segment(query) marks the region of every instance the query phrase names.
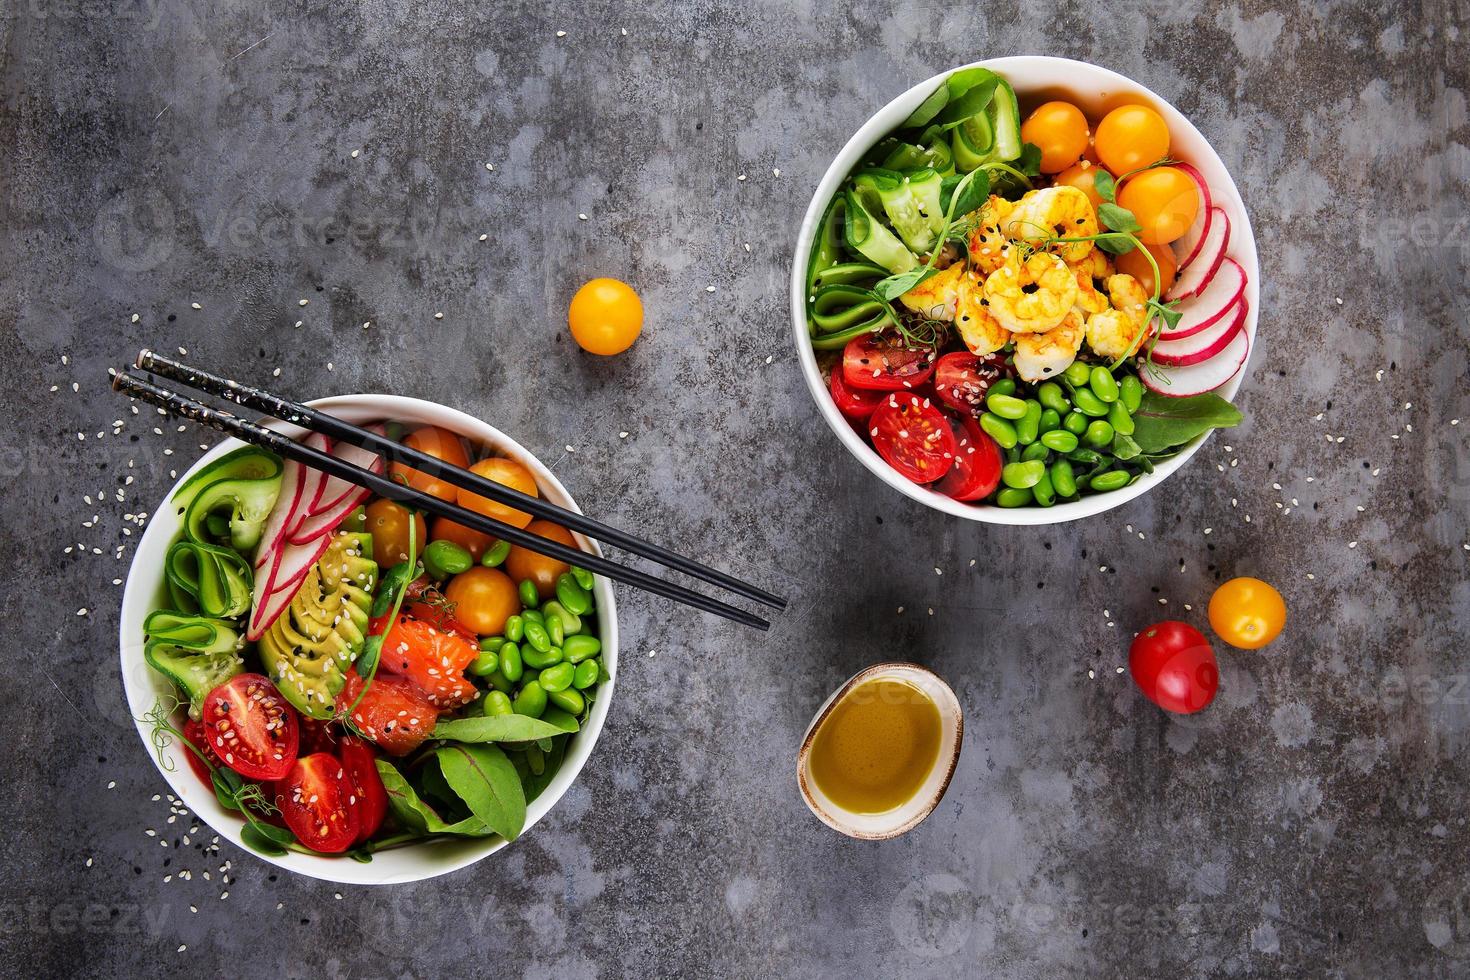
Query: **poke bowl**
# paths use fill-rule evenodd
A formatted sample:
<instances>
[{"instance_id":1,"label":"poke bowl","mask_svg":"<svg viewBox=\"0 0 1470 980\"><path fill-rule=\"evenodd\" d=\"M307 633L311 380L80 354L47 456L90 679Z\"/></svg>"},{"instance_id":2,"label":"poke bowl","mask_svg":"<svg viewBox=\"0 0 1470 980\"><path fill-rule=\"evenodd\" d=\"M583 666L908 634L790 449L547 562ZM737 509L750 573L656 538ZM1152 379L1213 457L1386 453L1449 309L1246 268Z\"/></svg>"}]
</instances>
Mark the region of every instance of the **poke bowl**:
<instances>
[{"instance_id":1,"label":"poke bowl","mask_svg":"<svg viewBox=\"0 0 1470 980\"><path fill-rule=\"evenodd\" d=\"M1257 347L1260 267L1250 221L1235 183L1215 150L1187 118L1157 93L1109 69L1058 57L1022 56L975 62L922 81L881 108L844 145L816 187L796 241L790 288L793 334L801 370L822 417L846 449L885 484L929 507L960 518L998 524L1043 525L1084 518L1118 507L1158 486L1193 457L1213 429L1238 424L1242 415L1231 405Z\"/></svg>"},{"instance_id":2,"label":"poke bowl","mask_svg":"<svg viewBox=\"0 0 1470 980\"><path fill-rule=\"evenodd\" d=\"M608 580L438 518L428 522L397 505L230 438L210 450L179 478L142 536L126 582L120 617L120 652L126 700L143 743L181 805L220 836L293 873L348 884L402 883L443 875L485 858L534 826L566 794L592 752L607 716L617 668L618 636L614 595ZM497 428L456 409L414 398L358 393L309 403L356 425L375 427L432 456L579 513L575 500L545 465ZM595 541L485 499L394 464L393 475L415 487L589 553L602 554ZM323 438L282 422L264 423L301 441ZM358 464L382 470L382 459L357 457ZM324 452L362 453L339 442Z\"/></svg>"}]
</instances>

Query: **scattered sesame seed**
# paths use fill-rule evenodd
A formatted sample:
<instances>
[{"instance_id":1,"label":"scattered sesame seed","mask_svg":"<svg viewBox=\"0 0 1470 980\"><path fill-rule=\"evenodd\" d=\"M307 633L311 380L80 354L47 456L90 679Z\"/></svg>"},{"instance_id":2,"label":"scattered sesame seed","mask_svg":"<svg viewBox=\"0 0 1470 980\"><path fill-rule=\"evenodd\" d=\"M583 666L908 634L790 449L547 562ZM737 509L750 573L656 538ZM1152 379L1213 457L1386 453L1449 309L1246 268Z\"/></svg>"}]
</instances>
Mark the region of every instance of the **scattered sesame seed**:
<instances>
[{"instance_id":1,"label":"scattered sesame seed","mask_svg":"<svg viewBox=\"0 0 1470 980\"><path fill-rule=\"evenodd\" d=\"M202 305L196 302L191 303L191 308L195 310L202 310Z\"/></svg>"},{"instance_id":2,"label":"scattered sesame seed","mask_svg":"<svg viewBox=\"0 0 1470 980\"><path fill-rule=\"evenodd\" d=\"M562 38L566 36L567 32L563 30L558 30L555 37Z\"/></svg>"},{"instance_id":3,"label":"scattered sesame seed","mask_svg":"<svg viewBox=\"0 0 1470 980\"><path fill-rule=\"evenodd\" d=\"M480 234L478 241L483 242L488 239L488 234Z\"/></svg>"},{"instance_id":4,"label":"scattered sesame seed","mask_svg":"<svg viewBox=\"0 0 1470 980\"><path fill-rule=\"evenodd\" d=\"M620 431L618 435L619 439L625 439L629 436L629 432L625 431Z\"/></svg>"},{"instance_id":5,"label":"scattered sesame seed","mask_svg":"<svg viewBox=\"0 0 1470 980\"><path fill-rule=\"evenodd\" d=\"M305 298L299 299L298 306L303 307L308 306L309 300Z\"/></svg>"},{"instance_id":6,"label":"scattered sesame seed","mask_svg":"<svg viewBox=\"0 0 1470 980\"><path fill-rule=\"evenodd\" d=\"M713 285L708 285L705 290L710 293L714 293L716 291L716 287Z\"/></svg>"},{"instance_id":7,"label":"scattered sesame seed","mask_svg":"<svg viewBox=\"0 0 1470 980\"><path fill-rule=\"evenodd\" d=\"M444 314L441 312L435 312L434 317L436 320L443 319Z\"/></svg>"},{"instance_id":8,"label":"scattered sesame seed","mask_svg":"<svg viewBox=\"0 0 1470 980\"><path fill-rule=\"evenodd\" d=\"M579 220L585 221L588 220L588 216L584 213L579 213L578 216Z\"/></svg>"}]
</instances>

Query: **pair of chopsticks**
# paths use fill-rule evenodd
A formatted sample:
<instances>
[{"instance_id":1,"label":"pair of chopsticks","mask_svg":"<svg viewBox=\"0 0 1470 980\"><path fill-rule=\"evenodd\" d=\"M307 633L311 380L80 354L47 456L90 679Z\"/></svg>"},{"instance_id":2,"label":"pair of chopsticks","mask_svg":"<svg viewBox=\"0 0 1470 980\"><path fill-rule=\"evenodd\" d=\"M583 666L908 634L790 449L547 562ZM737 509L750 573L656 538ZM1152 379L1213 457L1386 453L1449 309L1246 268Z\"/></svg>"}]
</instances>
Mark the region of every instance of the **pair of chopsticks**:
<instances>
[{"instance_id":1,"label":"pair of chopsticks","mask_svg":"<svg viewBox=\"0 0 1470 980\"><path fill-rule=\"evenodd\" d=\"M487 479L317 409L164 357L144 349L135 361L135 368L359 447L505 505L558 523L608 545L621 548L778 610L787 607L784 598L596 520ZM152 404L171 414L217 430L400 503L643 590L763 631L769 627L767 620L715 598L548 539L443 500L300 443L276 431L168 389L140 375L115 372L112 383L116 391Z\"/></svg>"}]
</instances>

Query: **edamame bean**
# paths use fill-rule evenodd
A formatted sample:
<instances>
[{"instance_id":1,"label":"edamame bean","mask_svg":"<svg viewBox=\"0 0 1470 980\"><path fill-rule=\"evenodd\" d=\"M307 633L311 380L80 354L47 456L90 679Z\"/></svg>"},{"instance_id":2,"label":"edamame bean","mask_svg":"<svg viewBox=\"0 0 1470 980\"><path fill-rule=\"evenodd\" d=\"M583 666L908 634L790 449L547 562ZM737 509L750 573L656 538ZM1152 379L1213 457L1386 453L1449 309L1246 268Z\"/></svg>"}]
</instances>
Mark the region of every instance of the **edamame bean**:
<instances>
[{"instance_id":1,"label":"edamame bean","mask_svg":"<svg viewBox=\"0 0 1470 980\"><path fill-rule=\"evenodd\" d=\"M499 690L491 690L484 694L482 712L487 717L497 717L509 715L514 713L510 697L505 693Z\"/></svg>"},{"instance_id":2,"label":"edamame bean","mask_svg":"<svg viewBox=\"0 0 1470 980\"><path fill-rule=\"evenodd\" d=\"M1106 417L1108 410L1107 405L1102 401L1088 388L1078 388L1074 393L1074 401L1077 409L1084 414L1096 418Z\"/></svg>"},{"instance_id":3,"label":"edamame bean","mask_svg":"<svg viewBox=\"0 0 1470 980\"><path fill-rule=\"evenodd\" d=\"M1103 463L1104 457L1098 453L1092 450L1084 448L1080 448L1067 454L1067 458L1074 462L1080 463L1085 466L1094 466Z\"/></svg>"},{"instance_id":4,"label":"edamame bean","mask_svg":"<svg viewBox=\"0 0 1470 980\"><path fill-rule=\"evenodd\" d=\"M508 642L499 650L500 672L510 683L516 683L522 678L524 669L522 656L519 646L515 643Z\"/></svg>"},{"instance_id":5,"label":"edamame bean","mask_svg":"<svg viewBox=\"0 0 1470 980\"><path fill-rule=\"evenodd\" d=\"M538 609L523 609L520 615L525 623L537 623L544 627L545 623L544 613Z\"/></svg>"},{"instance_id":6,"label":"edamame bean","mask_svg":"<svg viewBox=\"0 0 1470 980\"><path fill-rule=\"evenodd\" d=\"M1139 378L1134 375L1125 375L1119 383L1120 393L1120 400L1130 414L1136 412L1140 407L1143 394L1143 387Z\"/></svg>"},{"instance_id":7,"label":"edamame bean","mask_svg":"<svg viewBox=\"0 0 1470 980\"><path fill-rule=\"evenodd\" d=\"M1021 454L1020 461L1044 460L1049 454L1049 448L1042 443L1038 442L1034 442L1026 447Z\"/></svg>"},{"instance_id":8,"label":"edamame bean","mask_svg":"<svg viewBox=\"0 0 1470 980\"><path fill-rule=\"evenodd\" d=\"M578 566L572 566L571 573L578 583L583 588L590 592L593 590L594 582L594 577L592 573L585 569Z\"/></svg>"},{"instance_id":9,"label":"edamame bean","mask_svg":"<svg viewBox=\"0 0 1470 980\"><path fill-rule=\"evenodd\" d=\"M485 678L491 688L508 693L513 693L515 689L515 684L504 676L503 668L489 675Z\"/></svg>"},{"instance_id":10,"label":"edamame bean","mask_svg":"<svg viewBox=\"0 0 1470 980\"><path fill-rule=\"evenodd\" d=\"M504 629L504 634L507 642L520 643L523 637L524 618L519 614L513 614L506 621Z\"/></svg>"},{"instance_id":11,"label":"edamame bean","mask_svg":"<svg viewBox=\"0 0 1470 980\"><path fill-rule=\"evenodd\" d=\"M543 653L549 652L551 646L550 636L543 624L527 621L524 628L526 642L532 648Z\"/></svg>"},{"instance_id":12,"label":"edamame bean","mask_svg":"<svg viewBox=\"0 0 1470 980\"><path fill-rule=\"evenodd\" d=\"M1047 408L1042 413L1039 428L1040 433L1046 433L1060 428L1061 424L1061 416L1055 409Z\"/></svg>"},{"instance_id":13,"label":"edamame bean","mask_svg":"<svg viewBox=\"0 0 1470 980\"><path fill-rule=\"evenodd\" d=\"M1105 492L1120 489L1129 482L1130 476L1125 470L1109 470L1095 476L1090 481L1091 490Z\"/></svg>"},{"instance_id":14,"label":"edamame bean","mask_svg":"<svg viewBox=\"0 0 1470 980\"><path fill-rule=\"evenodd\" d=\"M1081 388L1089 383L1090 375L1090 365L1081 361L1074 361L1063 373L1063 377L1076 388Z\"/></svg>"},{"instance_id":15,"label":"edamame bean","mask_svg":"<svg viewBox=\"0 0 1470 980\"><path fill-rule=\"evenodd\" d=\"M1111 373L1106 367L1099 365L1092 367L1089 378L1089 386L1094 395L1104 403L1112 403L1118 400L1119 394L1119 388Z\"/></svg>"},{"instance_id":16,"label":"edamame bean","mask_svg":"<svg viewBox=\"0 0 1470 980\"><path fill-rule=\"evenodd\" d=\"M1064 453L1070 452L1076 449L1078 445L1078 437L1071 432L1064 430L1058 430L1045 433L1040 437L1040 444L1049 449Z\"/></svg>"},{"instance_id":17,"label":"edamame bean","mask_svg":"<svg viewBox=\"0 0 1470 980\"><path fill-rule=\"evenodd\" d=\"M479 647L482 651L486 650L497 651L503 646L506 641L505 636L493 636L484 638L479 642Z\"/></svg>"},{"instance_id":18,"label":"edamame bean","mask_svg":"<svg viewBox=\"0 0 1470 980\"><path fill-rule=\"evenodd\" d=\"M576 581L569 573L562 573L556 581L556 590L557 600L569 611L579 616L590 612L592 606L591 597Z\"/></svg>"},{"instance_id":19,"label":"edamame bean","mask_svg":"<svg viewBox=\"0 0 1470 980\"><path fill-rule=\"evenodd\" d=\"M423 557L426 572L435 580L441 580L468 570L473 564L473 559L469 552L457 543L447 540L437 540L429 543L424 550Z\"/></svg>"},{"instance_id":20,"label":"edamame bean","mask_svg":"<svg viewBox=\"0 0 1470 980\"><path fill-rule=\"evenodd\" d=\"M1048 475L1044 473L1035 486L1031 488L1034 499L1039 506L1048 507L1054 505L1056 497L1052 483Z\"/></svg>"},{"instance_id":21,"label":"edamame bean","mask_svg":"<svg viewBox=\"0 0 1470 980\"><path fill-rule=\"evenodd\" d=\"M1054 381L1045 381L1037 388L1037 396L1042 405L1057 412L1059 416L1064 415L1071 409L1071 405L1062 390L1061 386Z\"/></svg>"},{"instance_id":22,"label":"edamame bean","mask_svg":"<svg viewBox=\"0 0 1470 980\"><path fill-rule=\"evenodd\" d=\"M1112 404L1109 411L1108 420L1116 432L1125 435L1132 435L1136 427L1134 421L1121 400Z\"/></svg>"},{"instance_id":23,"label":"edamame bean","mask_svg":"<svg viewBox=\"0 0 1470 980\"><path fill-rule=\"evenodd\" d=\"M573 664L579 664L591 657L595 657L601 650L600 640L596 636L586 635L576 635L567 638L563 648L566 659Z\"/></svg>"},{"instance_id":24,"label":"edamame bean","mask_svg":"<svg viewBox=\"0 0 1470 980\"><path fill-rule=\"evenodd\" d=\"M999 506L1009 508L1022 507L1032 502L1033 498L1030 489L1021 489L1009 487L1004 487L997 492L996 501Z\"/></svg>"},{"instance_id":25,"label":"edamame bean","mask_svg":"<svg viewBox=\"0 0 1470 980\"><path fill-rule=\"evenodd\" d=\"M1017 435L1018 443L1025 445L1034 443L1039 433L1042 410L1040 403L1028 398L1024 403L1025 407L1025 414L1015 424Z\"/></svg>"},{"instance_id":26,"label":"edamame bean","mask_svg":"<svg viewBox=\"0 0 1470 980\"><path fill-rule=\"evenodd\" d=\"M986 398L986 405L988 410L996 415L1013 421L1018 420L1025 416L1027 409L1025 400L1009 395L996 393L992 387Z\"/></svg>"},{"instance_id":27,"label":"edamame bean","mask_svg":"<svg viewBox=\"0 0 1470 980\"><path fill-rule=\"evenodd\" d=\"M549 693L562 691L571 686L577 668L568 663L562 662L543 669L538 677L538 682L544 690Z\"/></svg>"},{"instance_id":28,"label":"edamame bean","mask_svg":"<svg viewBox=\"0 0 1470 980\"><path fill-rule=\"evenodd\" d=\"M575 717L581 715L586 706L585 698L579 691L570 688L559 691L549 692L547 696L551 704L560 708Z\"/></svg>"},{"instance_id":29,"label":"edamame bean","mask_svg":"<svg viewBox=\"0 0 1470 980\"><path fill-rule=\"evenodd\" d=\"M1003 449L1009 449L1017 445L1017 433L1011 423L989 412L985 412L981 415L979 423L983 431L993 439Z\"/></svg>"},{"instance_id":30,"label":"edamame bean","mask_svg":"<svg viewBox=\"0 0 1470 980\"><path fill-rule=\"evenodd\" d=\"M528 646L521 650L522 659L526 668L530 670L541 670L561 662L564 658L564 652L561 647L551 646L545 651L539 650L533 646Z\"/></svg>"},{"instance_id":31,"label":"edamame bean","mask_svg":"<svg viewBox=\"0 0 1470 980\"><path fill-rule=\"evenodd\" d=\"M561 619L557 616L547 616L545 622L545 627L552 644L554 647L563 645L565 637L564 627Z\"/></svg>"},{"instance_id":32,"label":"edamame bean","mask_svg":"<svg viewBox=\"0 0 1470 980\"><path fill-rule=\"evenodd\" d=\"M1079 436L1085 431L1088 423L1087 417L1078 411L1073 411L1064 417L1062 425L1065 430Z\"/></svg>"},{"instance_id":33,"label":"edamame bean","mask_svg":"<svg viewBox=\"0 0 1470 980\"><path fill-rule=\"evenodd\" d=\"M987 390L987 394L994 393L994 394L1011 395L1016 391L1016 383L1014 379L1010 378L1001 378L992 383Z\"/></svg>"},{"instance_id":34,"label":"edamame bean","mask_svg":"<svg viewBox=\"0 0 1470 980\"><path fill-rule=\"evenodd\" d=\"M1005 450L1004 459L1006 463L1019 462L1021 459L1021 447L1014 446Z\"/></svg>"},{"instance_id":35,"label":"edamame bean","mask_svg":"<svg viewBox=\"0 0 1470 980\"><path fill-rule=\"evenodd\" d=\"M556 600L549 600L542 608L545 623L549 625L554 618L561 621L564 637L569 637L581 632L583 628L581 617L570 612Z\"/></svg>"},{"instance_id":36,"label":"edamame bean","mask_svg":"<svg viewBox=\"0 0 1470 980\"><path fill-rule=\"evenodd\" d=\"M573 687L580 691L594 686L597 682L600 669L600 664L596 659L584 661L580 664L576 665L574 674Z\"/></svg>"},{"instance_id":37,"label":"edamame bean","mask_svg":"<svg viewBox=\"0 0 1470 980\"><path fill-rule=\"evenodd\" d=\"M1034 486L1045 472L1045 466L1040 461L1032 460L1015 463L1011 463L1004 466L1002 472L1002 479L1007 487L1017 489L1029 489Z\"/></svg>"},{"instance_id":38,"label":"edamame bean","mask_svg":"<svg viewBox=\"0 0 1470 980\"><path fill-rule=\"evenodd\" d=\"M519 584L518 589L519 597L523 606L527 608L536 608L539 604L539 594L536 588L535 583L530 580L522 580Z\"/></svg>"},{"instance_id":39,"label":"edamame bean","mask_svg":"<svg viewBox=\"0 0 1470 980\"><path fill-rule=\"evenodd\" d=\"M500 665L498 653L493 650L482 650L471 664L470 669L474 675L484 677L496 672Z\"/></svg>"},{"instance_id":40,"label":"edamame bean","mask_svg":"<svg viewBox=\"0 0 1470 980\"><path fill-rule=\"evenodd\" d=\"M497 540L494 545L487 549L480 560L485 567L498 567L505 561L511 550L510 542L503 540Z\"/></svg>"},{"instance_id":41,"label":"edamame bean","mask_svg":"<svg viewBox=\"0 0 1470 980\"><path fill-rule=\"evenodd\" d=\"M545 773L545 754L539 745L532 744L525 749L525 756L527 767L531 774L539 776Z\"/></svg>"},{"instance_id":42,"label":"edamame bean","mask_svg":"<svg viewBox=\"0 0 1470 980\"><path fill-rule=\"evenodd\" d=\"M1108 422L1098 419L1090 424L1084 436L1085 441L1090 445L1099 449L1105 448L1111 444L1114 436L1113 428Z\"/></svg>"},{"instance_id":43,"label":"edamame bean","mask_svg":"<svg viewBox=\"0 0 1470 980\"><path fill-rule=\"evenodd\" d=\"M1059 460L1053 463L1049 471L1049 476L1054 490L1060 497L1070 497L1077 494L1077 486L1074 471L1070 463L1066 460Z\"/></svg>"},{"instance_id":44,"label":"edamame bean","mask_svg":"<svg viewBox=\"0 0 1470 980\"><path fill-rule=\"evenodd\" d=\"M547 693L536 680L532 680L522 687L513 702L513 713L539 718L544 714L547 704Z\"/></svg>"}]
</instances>

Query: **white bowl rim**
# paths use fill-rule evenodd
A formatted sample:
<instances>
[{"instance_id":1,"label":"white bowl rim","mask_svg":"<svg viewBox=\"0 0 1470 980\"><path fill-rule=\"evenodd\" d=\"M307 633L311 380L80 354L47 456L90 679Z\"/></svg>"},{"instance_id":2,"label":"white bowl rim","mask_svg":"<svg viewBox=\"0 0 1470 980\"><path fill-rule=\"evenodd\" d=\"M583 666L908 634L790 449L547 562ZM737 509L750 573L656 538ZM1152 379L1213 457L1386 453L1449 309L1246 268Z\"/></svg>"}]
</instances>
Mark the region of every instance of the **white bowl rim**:
<instances>
[{"instance_id":1,"label":"white bowl rim","mask_svg":"<svg viewBox=\"0 0 1470 980\"><path fill-rule=\"evenodd\" d=\"M1056 524L1088 517L1116 508L1154 488L1187 463L1213 433L1208 431L1130 486L1049 507L1006 508L960 502L907 480L890 467L851 427L832 400L806 330L806 274L813 240L831 197L864 153L890 132L950 74L972 67L986 67L1002 75L1041 68L1056 72L1055 87L1078 88L1076 75L1090 76L1117 87L1116 93L1147 100L1165 116L1171 135L1184 132L1201 145L1203 157L1193 153L1188 161L1202 170L1219 172L1209 180L1212 199L1228 201L1232 227L1231 255L1246 268L1248 311L1245 326L1251 343L1247 362L1217 393L1232 402L1260 350L1257 334L1260 270L1253 229L1237 186L1213 147L1185 115L1157 93L1124 75L1091 63L1052 56L1024 55L983 60L951 68L914 85L879 110L848 140L820 180L802 222L794 252L790 293L793 335L803 376L824 420L849 452L890 487L929 507L960 518L991 524L1034 526Z\"/></svg>"},{"instance_id":2,"label":"white bowl rim","mask_svg":"<svg viewBox=\"0 0 1470 980\"><path fill-rule=\"evenodd\" d=\"M179 744L155 753L148 725L140 717L169 685L142 662L142 623L153 604L162 567L161 557L179 528L166 503L195 470L246 443L230 437L212 448L181 474L153 514L141 538L129 570L120 607L119 644L125 699L148 756L180 800L218 835L231 841L248 854L292 873L335 883L371 885L408 883L447 874L477 862L511 843L498 836L417 844L378 853L370 863L360 863L345 856L318 856L289 852L283 856L264 855L245 846L238 837L242 823L219 803L194 775ZM518 459L531 469L545 498L581 514L581 509L557 477L527 449L492 425L461 410L427 400L405 396L365 393L326 397L307 404L351 418L357 413L420 425L440 425L477 444ZM611 676L601 687L586 724L577 734L555 779L529 807L521 838L552 809L573 784L597 743L607 716L617 676L618 631L616 603L610 581L597 575L594 585L604 659ZM300 428L270 419L261 424L298 436ZM601 556L602 551L596 542L575 533L580 547Z\"/></svg>"}]
</instances>

